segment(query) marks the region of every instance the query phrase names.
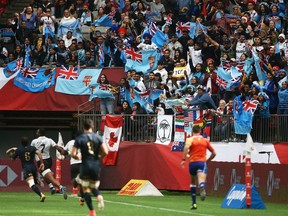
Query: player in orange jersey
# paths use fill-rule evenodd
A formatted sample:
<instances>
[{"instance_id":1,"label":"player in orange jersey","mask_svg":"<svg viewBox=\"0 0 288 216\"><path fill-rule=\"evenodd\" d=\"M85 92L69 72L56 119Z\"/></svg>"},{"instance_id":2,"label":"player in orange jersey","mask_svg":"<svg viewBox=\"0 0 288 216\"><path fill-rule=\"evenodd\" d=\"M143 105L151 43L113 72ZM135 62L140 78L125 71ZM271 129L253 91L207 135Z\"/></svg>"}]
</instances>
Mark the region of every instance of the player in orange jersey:
<instances>
[{"instance_id":1,"label":"player in orange jersey","mask_svg":"<svg viewBox=\"0 0 288 216\"><path fill-rule=\"evenodd\" d=\"M189 153L189 171L191 178L191 183L190 188L192 199L192 205L191 209L197 209L196 198L196 182L198 182L198 186L200 189L200 196L202 201L204 201L206 196L205 185L207 172L207 168L206 161L208 162L212 160L216 155L215 151L208 140L204 138L201 134L201 129L199 125L194 125L192 130L193 132L193 136L186 139L185 146L183 152L183 157L181 162L181 166L184 167L185 162ZM206 154L207 148L211 153L210 157L206 160Z\"/></svg>"}]
</instances>

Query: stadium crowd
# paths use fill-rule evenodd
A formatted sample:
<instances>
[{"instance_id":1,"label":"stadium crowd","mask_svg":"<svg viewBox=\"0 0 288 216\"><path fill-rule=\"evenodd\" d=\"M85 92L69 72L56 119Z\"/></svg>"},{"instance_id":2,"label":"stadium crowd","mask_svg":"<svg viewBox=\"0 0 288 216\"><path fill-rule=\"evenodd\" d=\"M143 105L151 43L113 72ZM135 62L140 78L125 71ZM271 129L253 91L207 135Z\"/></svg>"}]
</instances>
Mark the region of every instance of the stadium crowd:
<instances>
[{"instance_id":1,"label":"stadium crowd","mask_svg":"<svg viewBox=\"0 0 288 216\"><path fill-rule=\"evenodd\" d=\"M125 60L121 55L122 51L131 47L137 52L149 49L157 49L162 55L155 70L150 72L133 70L127 70L127 76L120 80L117 87L119 112L126 112L125 89L133 87L139 91L144 92L151 88L164 90L163 96L153 104L156 112L156 107L161 107L161 98L196 98L199 89L209 92L214 103L205 108L217 110L214 113L223 114L231 113L231 100L237 95L242 94L244 100L254 99L259 101L256 112L265 118L272 114L288 114L288 97L287 82L288 60L288 28L287 24L288 8L287 0L180 0L156 0L152 1L144 0L137 1L129 0L91 0L32 0L30 5L7 19L7 23L0 25L2 29L11 28L15 35L2 39L0 49L1 55L0 66L4 67L10 62L20 57L29 62L30 66L40 66L47 65L52 66L73 65L81 68L92 67L125 67ZM88 26L91 34L86 38L82 35L75 36L75 29L59 35L58 27L66 23L78 19L82 26ZM158 29L164 33L166 41L161 48L151 41L152 35L144 31L146 24L155 23ZM242 74L230 86L217 76L219 67L229 70L232 66ZM105 33L98 31L93 22L108 14L113 20L112 25ZM193 22L202 26L192 38L188 23ZM175 75L175 68L186 67L181 77ZM250 58L252 69L249 73L245 70L245 65ZM258 75L255 54L257 57L262 76ZM109 113L116 111L108 100ZM104 82L109 83L110 77L106 77ZM100 113L105 114L103 106ZM100 101L105 106L105 100ZM192 99L191 104L196 105ZM29 58L25 58L28 52Z\"/></svg>"}]
</instances>

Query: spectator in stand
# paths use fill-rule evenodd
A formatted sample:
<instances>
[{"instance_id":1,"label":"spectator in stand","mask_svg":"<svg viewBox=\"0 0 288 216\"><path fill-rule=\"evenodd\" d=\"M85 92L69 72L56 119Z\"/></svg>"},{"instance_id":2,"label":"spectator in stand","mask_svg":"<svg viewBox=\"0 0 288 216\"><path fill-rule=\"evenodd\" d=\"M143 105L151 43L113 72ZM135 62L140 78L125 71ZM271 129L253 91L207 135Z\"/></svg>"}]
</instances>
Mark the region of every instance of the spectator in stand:
<instances>
[{"instance_id":1,"label":"spectator in stand","mask_svg":"<svg viewBox=\"0 0 288 216\"><path fill-rule=\"evenodd\" d=\"M134 89L135 89L140 92L144 93L146 90L145 84L143 83L141 75L142 75L142 72L138 72L133 76L134 84L133 86L130 82L130 85L134 87Z\"/></svg>"},{"instance_id":2,"label":"spectator in stand","mask_svg":"<svg viewBox=\"0 0 288 216\"><path fill-rule=\"evenodd\" d=\"M31 6L27 6L22 12L19 19L19 23L23 22L22 21L26 22L26 28L32 31L37 31L38 29L38 25L39 25L38 21L38 17L37 16L33 11Z\"/></svg>"},{"instance_id":3,"label":"spectator in stand","mask_svg":"<svg viewBox=\"0 0 288 216\"><path fill-rule=\"evenodd\" d=\"M211 96L215 104L217 105L220 98L217 97L218 93L219 87L216 83L217 78L217 74L215 70L215 63L213 59L207 59L206 62L207 66L205 70L204 77L204 81L203 79L202 85L207 86L207 83L211 81L211 87L210 92L211 90Z\"/></svg>"},{"instance_id":4,"label":"spectator in stand","mask_svg":"<svg viewBox=\"0 0 288 216\"><path fill-rule=\"evenodd\" d=\"M33 60L32 52L34 49L34 44L33 46L29 38L27 37L25 38L24 47L23 45L22 50L24 57L23 62L23 66L33 66L34 58ZM26 62L27 61L29 62Z\"/></svg>"},{"instance_id":5,"label":"spectator in stand","mask_svg":"<svg viewBox=\"0 0 288 216\"><path fill-rule=\"evenodd\" d=\"M119 112L122 116L123 114L123 129L122 127L123 132L122 134L125 140L130 140L131 138L131 121L130 116L132 113L133 112L131 107L130 106L128 101L127 100L123 100L123 101L120 108Z\"/></svg>"},{"instance_id":6,"label":"spectator in stand","mask_svg":"<svg viewBox=\"0 0 288 216\"><path fill-rule=\"evenodd\" d=\"M135 140L139 140L138 139L141 135L142 128L143 128L145 124L143 115L147 114L147 113L141 106L139 102L135 102L134 104L133 102L132 113L130 117L131 125L131 133L132 137L131 138Z\"/></svg>"},{"instance_id":7,"label":"spectator in stand","mask_svg":"<svg viewBox=\"0 0 288 216\"><path fill-rule=\"evenodd\" d=\"M213 132L215 133L213 134L220 138L220 140L222 140L226 139L226 138L222 132L223 126L224 126L224 122L222 121L223 117L224 110L226 106L226 103L224 99L222 99L219 101L219 105L218 107L214 112L216 115L216 125Z\"/></svg>"},{"instance_id":8,"label":"spectator in stand","mask_svg":"<svg viewBox=\"0 0 288 216\"><path fill-rule=\"evenodd\" d=\"M85 60L85 55L86 57L85 52L86 52L84 48L85 46L84 41L83 43L82 39L78 39L77 42L77 48L78 62L80 62L80 64L84 64L83 63Z\"/></svg>"},{"instance_id":9,"label":"spectator in stand","mask_svg":"<svg viewBox=\"0 0 288 216\"><path fill-rule=\"evenodd\" d=\"M89 10L89 3L88 5L87 3L83 5L83 10L80 16L81 24L85 25L90 26L93 21L94 21L94 17L93 13Z\"/></svg>"},{"instance_id":10,"label":"spectator in stand","mask_svg":"<svg viewBox=\"0 0 288 216\"><path fill-rule=\"evenodd\" d=\"M71 58L71 54L70 50L68 50L66 49L64 40L60 39L59 42L59 44L56 55L57 55L57 61L56 63L57 67L61 67L62 65L66 67L68 67L69 66L69 62Z\"/></svg>"},{"instance_id":11,"label":"spectator in stand","mask_svg":"<svg viewBox=\"0 0 288 216\"><path fill-rule=\"evenodd\" d=\"M96 66L96 64L94 60L92 59L91 58L91 53L90 51L86 51L85 54L85 59L82 63L82 61L80 61L80 68L92 68Z\"/></svg>"},{"instance_id":12,"label":"spectator in stand","mask_svg":"<svg viewBox=\"0 0 288 216\"><path fill-rule=\"evenodd\" d=\"M269 130L268 128L270 123L270 119L269 102L269 96L264 92L259 92L258 97L259 104L257 105L257 109L255 113L258 114L260 119L258 120L260 123L261 124L257 123L260 125L260 139L262 138L265 140L266 137L269 136Z\"/></svg>"},{"instance_id":13,"label":"spectator in stand","mask_svg":"<svg viewBox=\"0 0 288 216\"><path fill-rule=\"evenodd\" d=\"M142 1L146 6L150 8L151 15L152 14L154 13L155 15L151 17L151 21L158 23L156 22L159 22L159 24L162 20L163 15L165 12L165 8L163 4L162 5L161 0L155 0L155 2L149 2L145 0L142 0Z\"/></svg>"},{"instance_id":14,"label":"spectator in stand","mask_svg":"<svg viewBox=\"0 0 288 216\"><path fill-rule=\"evenodd\" d=\"M54 15L52 15L51 8L47 8L45 13L43 13L40 19L40 27L42 24L42 31L39 32L42 32L43 36L49 36L49 34L52 38L56 32L55 31L55 25L57 21Z\"/></svg>"},{"instance_id":15,"label":"spectator in stand","mask_svg":"<svg viewBox=\"0 0 288 216\"><path fill-rule=\"evenodd\" d=\"M278 102L278 84L276 80L274 74L273 76L272 72L267 72L267 80L265 80L263 88L263 91L268 95L269 99L269 110L270 114L276 114L279 100Z\"/></svg>"},{"instance_id":16,"label":"spectator in stand","mask_svg":"<svg viewBox=\"0 0 288 216\"><path fill-rule=\"evenodd\" d=\"M278 97L279 101L278 106L277 114L288 114L288 90L287 86L288 82L287 81L283 81L285 82L282 82L281 87L279 89L278 93Z\"/></svg>"},{"instance_id":17,"label":"spectator in stand","mask_svg":"<svg viewBox=\"0 0 288 216\"><path fill-rule=\"evenodd\" d=\"M217 107L212 99L206 91L207 90L205 86L201 85L198 86L198 91L196 96L193 100L189 102L185 101L185 105L192 106L197 106L198 109L203 110L212 109L216 110L217 108Z\"/></svg>"},{"instance_id":18,"label":"spectator in stand","mask_svg":"<svg viewBox=\"0 0 288 216\"><path fill-rule=\"evenodd\" d=\"M129 83L126 78L121 78L118 86L117 87L117 103L118 111L122 106L122 105L125 100L127 96L126 95L127 91L130 91L130 87Z\"/></svg>"},{"instance_id":19,"label":"spectator in stand","mask_svg":"<svg viewBox=\"0 0 288 216\"><path fill-rule=\"evenodd\" d=\"M44 60L44 65L48 65L51 66L56 67L57 58L56 53L56 49L58 48L54 48L52 46L49 50L49 51L46 55L45 59Z\"/></svg>"},{"instance_id":20,"label":"spectator in stand","mask_svg":"<svg viewBox=\"0 0 288 216\"><path fill-rule=\"evenodd\" d=\"M160 60L158 63L157 69L153 71L154 74L159 73L161 74L161 79L165 84L168 77L168 73L163 64ZM184 60L185 62L185 59Z\"/></svg>"},{"instance_id":21,"label":"spectator in stand","mask_svg":"<svg viewBox=\"0 0 288 216\"><path fill-rule=\"evenodd\" d=\"M72 31L67 31L67 34L65 35L63 35L62 39L64 40L65 46L67 49L71 46L72 42L73 39L77 39L73 36Z\"/></svg>"},{"instance_id":22,"label":"spectator in stand","mask_svg":"<svg viewBox=\"0 0 288 216\"><path fill-rule=\"evenodd\" d=\"M70 1L67 1L67 2L64 0L58 0L55 5L55 17L58 18L62 18L64 16L65 12L65 10L69 10L70 5Z\"/></svg>"},{"instance_id":23,"label":"spectator in stand","mask_svg":"<svg viewBox=\"0 0 288 216\"><path fill-rule=\"evenodd\" d=\"M75 43L73 43L69 46L68 50L70 51L71 57L69 62L69 66L70 65L75 67L78 63L78 56L76 39L75 38Z\"/></svg>"},{"instance_id":24,"label":"spectator in stand","mask_svg":"<svg viewBox=\"0 0 288 216\"><path fill-rule=\"evenodd\" d=\"M39 37L36 42L34 50L33 49L32 54L34 61L34 65L40 66L40 68L43 64L46 52L44 44L44 41L42 37Z\"/></svg>"},{"instance_id":25,"label":"spectator in stand","mask_svg":"<svg viewBox=\"0 0 288 216\"><path fill-rule=\"evenodd\" d=\"M114 114L114 99L110 98L100 98L100 109L101 115L112 114ZM110 90L108 89L112 86L111 85L105 74L101 74L99 79L98 82L103 88L103 89L107 89L108 92Z\"/></svg>"},{"instance_id":26,"label":"spectator in stand","mask_svg":"<svg viewBox=\"0 0 288 216\"><path fill-rule=\"evenodd\" d=\"M60 21L60 25L63 24L70 22L72 22L76 20L75 17L72 16L70 11L67 9L64 10L64 15L61 19Z\"/></svg>"},{"instance_id":27,"label":"spectator in stand","mask_svg":"<svg viewBox=\"0 0 288 216\"><path fill-rule=\"evenodd\" d=\"M153 42L151 41L152 37L149 33L146 33L143 35L144 41L142 42L138 45L137 46L138 49L141 50L145 50L158 49L157 45Z\"/></svg>"},{"instance_id":28,"label":"spectator in stand","mask_svg":"<svg viewBox=\"0 0 288 216\"><path fill-rule=\"evenodd\" d=\"M19 27L16 31L16 34L17 44L22 44L20 45L24 44L25 40L25 38L30 37L28 38L33 38L31 37L32 31L26 27L26 23L25 21L21 21L20 23L19 21L20 25Z\"/></svg>"},{"instance_id":29,"label":"spectator in stand","mask_svg":"<svg viewBox=\"0 0 288 216\"><path fill-rule=\"evenodd\" d=\"M143 16L141 17L144 17L145 16L147 12L146 8L142 2L140 0L138 3L137 1L137 6L135 10L133 11L132 18L135 18L139 17L138 14L142 14Z\"/></svg>"},{"instance_id":30,"label":"spectator in stand","mask_svg":"<svg viewBox=\"0 0 288 216\"><path fill-rule=\"evenodd\" d=\"M170 58L174 59L175 53L175 52L178 48L181 52L182 54L183 48L181 44L178 40L178 36L175 34L173 34L171 38L171 40L168 44L167 47L170 51Z\"/></svg>"},{"instance_id":31,"label":"spectator in stand","mask_svg":"<svg viewBox=\"0 0 288 216\"><path fill-rule=\"evenodd\" d=\"M165 69L166 69L167 72L172 71L173 71L174 67L174 62L173 58L170 57L170 55L171 51L169 49L165 49L164 55L163 55L159 61L159 63L160 61L162 65L163 64Z\"/></svg>"},{"instance_id":32,"label":"spectator in stand","mask_svg":"<svg viewBox=\"0 0 288 216\"><path fill-rule=\"evenodd\" d=\"M154 72L150 72L148 78L145 82L145 86L148 91L149 89L152 90L155 88L159 87L160 86L160 82L155 80L155 76Z\"/></svg>"}]
</instances>

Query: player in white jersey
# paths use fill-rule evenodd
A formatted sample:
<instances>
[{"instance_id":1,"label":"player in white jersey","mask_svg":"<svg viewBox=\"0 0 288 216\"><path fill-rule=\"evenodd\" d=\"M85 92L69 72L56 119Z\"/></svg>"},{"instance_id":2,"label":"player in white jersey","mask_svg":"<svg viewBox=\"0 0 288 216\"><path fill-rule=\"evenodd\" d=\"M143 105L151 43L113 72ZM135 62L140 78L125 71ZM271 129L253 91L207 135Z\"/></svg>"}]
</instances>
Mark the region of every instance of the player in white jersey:
<instances>
[{"instance_id":1,"label":"player in white jersey","mask_svg":"<svg viewBox=\"0 0 288 216\"><path fill-rule=\"evenodd\" d=\"M41 128L36 130L36 139L32 140L31 145L32 146L36 147L36 149L40 151L42 156L45 167L41 174L43 177L46 183L49 184L50 190L51 190L51 194L54 194L56 192L54 186L58 187L61 191L63 193L64 199L68 199L67 198L66 188L64 187L55 179L51 170L52 164L52 159L50 156L50 152L51 146L59 151L61 150L61 147L56 144L52 139L45 136L45 129ZM38 166L40 165L39 163L39 159L37 156L36 159Z\"/></svg>"}]
</instances>

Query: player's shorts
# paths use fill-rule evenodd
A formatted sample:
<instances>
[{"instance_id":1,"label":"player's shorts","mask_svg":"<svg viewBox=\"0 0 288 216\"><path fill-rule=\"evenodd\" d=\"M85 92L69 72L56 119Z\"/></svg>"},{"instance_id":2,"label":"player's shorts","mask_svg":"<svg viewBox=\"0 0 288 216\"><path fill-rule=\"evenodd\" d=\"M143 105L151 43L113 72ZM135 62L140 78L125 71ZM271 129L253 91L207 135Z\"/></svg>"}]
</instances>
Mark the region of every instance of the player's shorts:
<instances>
[{"instance_id":1,"label":"player's shorts","mask_svg":"<svg viewBox=\"0 0 288 216\"><path fill-rule=\"evenodd\" d=\"M95 181L100 179L100 168L101 170L100 161L98 160L87 160L89 161L82 162L80 170L80 179L86 180L85 179L93 180Z\"/></svg>"},{"instance_id":2,"label":"player's shorts","mask_svg":"<svg viewBox=\"0 0 288 216\"><path fill-rule=\"evenodd\" d=\"M71 168L70 172L71 176L71 179L75 179L80 172L81 163L77 163L75 164L71 164Z\"/></svg>"},{"instance_id":3,"label":"player's shorts","mask_svg":"<svg viewBox=\"0 0 288 216\"><path fill-rule=\"evenodd\" d=\"M36 176L37 170L35 165L33 164L29 165L25 165L25 167L23 169L23 175L24 179L26 179L32 176L35 178Z\"/></svg>"},{"instance_id":4,"label":"player's shorts","mask_svg":"<svg viewBox=\"0 0 288 216\"><path fill-rule=\"evenodd\" d=\"M52 158L47 158L49 159L43 159L44 166L45 166L43 171L49 169L51 170L52 166ZM40 161L37 161L38 169L40 165Z\"/></svg>"},{"instance_id":5,"label":"player's shorts","mask_svg":"<svg viewBox=\"0 0 288 216\"><path fill-rule=\"evenodd\" d=\"M197 175L197 173L201 172L207 174L207 167L206 162L190 162L189 165L189 169L190 175L194 175L193 176Z\"/></svg>"}]
</instances>

